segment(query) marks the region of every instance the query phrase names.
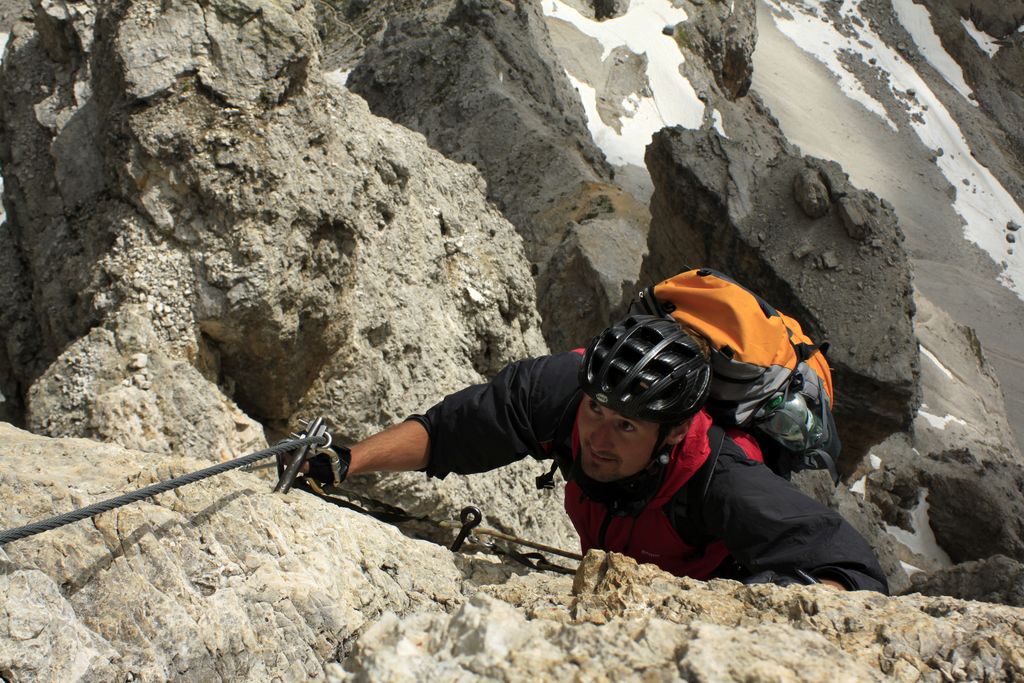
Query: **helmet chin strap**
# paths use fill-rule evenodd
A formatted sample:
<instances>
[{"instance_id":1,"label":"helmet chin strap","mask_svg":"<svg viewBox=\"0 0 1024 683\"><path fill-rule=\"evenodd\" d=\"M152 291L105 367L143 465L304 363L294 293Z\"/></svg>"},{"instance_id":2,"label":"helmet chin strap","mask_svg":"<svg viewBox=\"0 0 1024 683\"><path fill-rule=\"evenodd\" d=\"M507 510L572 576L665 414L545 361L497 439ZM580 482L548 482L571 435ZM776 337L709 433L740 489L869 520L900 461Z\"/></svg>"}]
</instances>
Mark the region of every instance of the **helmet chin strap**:
<instances>
[{"instance_id":1,"label":"helmet chin strap","mask_svg":"<svg viewBox=\"0 0 1024 683\"><path fill-rule=\"evenodd\" d=\"M673 425L665 424L659 424L657 441L652 451L649 463L647 467L651 470L666 466L669 462L671 455L671 448L666 447L665 440L674 427Z\"/></svg>"},{"instance_id":2,"label":"helmet chin strap","mask_svg":"<svg viewBox=\"0 0 1024 683\"><path fill-rule=\"evenodd\" d=\"M678 424L660 423L658 426L658 434L656 443L652 451L647 469L652 472L667 465L671 458L671 454L675 444L670 446L665 443L670 433L675 429L683 425L689 426L691 418L687 418L685 421Z\"/></svg>"}]
</instances>

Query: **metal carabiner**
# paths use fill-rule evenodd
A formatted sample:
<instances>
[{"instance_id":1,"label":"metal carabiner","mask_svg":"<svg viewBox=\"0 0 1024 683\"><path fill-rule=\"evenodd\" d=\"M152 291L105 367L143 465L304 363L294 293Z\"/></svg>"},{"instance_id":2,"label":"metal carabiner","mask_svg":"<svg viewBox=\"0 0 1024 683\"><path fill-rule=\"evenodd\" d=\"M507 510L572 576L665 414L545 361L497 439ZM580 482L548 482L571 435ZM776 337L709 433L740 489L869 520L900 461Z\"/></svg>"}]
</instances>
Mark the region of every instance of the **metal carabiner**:
<instances>
[{"instance_id":1,"label":"metal carabiner","mask_svg":"<svg viewBox=\"0 0 1024 683\"><path fill-rule=\"evenodd\" d=\"M305 444L299 448L287 467L283 467L283 456L280 462L279 471L279 480L273 492L288 493L307 458L310 451L310 444ZM306 430L301 434L292 436L300 439L311 437L326 437L326 443L317 448L324 448L330 445L332 440L323 417L318 417L305 424Z\"/></svg>"}]
</instances>

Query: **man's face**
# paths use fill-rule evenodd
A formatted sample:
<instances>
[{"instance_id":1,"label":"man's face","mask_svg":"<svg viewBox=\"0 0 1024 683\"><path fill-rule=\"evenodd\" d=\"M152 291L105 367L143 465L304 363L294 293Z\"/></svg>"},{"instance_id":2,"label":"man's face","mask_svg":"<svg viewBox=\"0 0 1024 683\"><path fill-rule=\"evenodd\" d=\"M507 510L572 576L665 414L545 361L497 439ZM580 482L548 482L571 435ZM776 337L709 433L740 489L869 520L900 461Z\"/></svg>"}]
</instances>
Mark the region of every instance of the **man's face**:
<instances>
[{"instance_id":1,"label":"man's face","mask_svg":"<svg viewBox=\"0 0 1024 683\"><path fill-rule=\"evenodd\" d=\"M579 409L577 422L581 448L580 455L582 468L585 474L596 481L609 482L631 476L643 470L648 464L658 439L658 423L628 418L603 406L589 396L584 396ZM688 423L671 429L665 443L674 445L684 437Z\"/></svg>"}]
</instances>

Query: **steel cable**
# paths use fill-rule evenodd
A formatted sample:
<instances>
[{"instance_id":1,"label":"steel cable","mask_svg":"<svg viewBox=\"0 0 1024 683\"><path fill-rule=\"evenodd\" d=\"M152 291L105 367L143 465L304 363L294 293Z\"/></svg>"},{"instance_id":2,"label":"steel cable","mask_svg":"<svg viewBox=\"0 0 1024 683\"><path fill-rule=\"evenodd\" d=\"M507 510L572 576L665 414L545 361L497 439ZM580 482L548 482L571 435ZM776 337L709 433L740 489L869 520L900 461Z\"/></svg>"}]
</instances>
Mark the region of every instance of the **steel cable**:
<instances>
[{"instance_id":1,"label":"steel cable","mask_svg":"<svg viewBox=\"0 0 1024 683\"><path fill-rule=\"evenodd\" d=\"M20 527L0 532L0 547L7 543L73 523L125 505L145 499L230 470L245 466L266 458L291 451L306 445L322 445L327 442L327 437L320 435L285 441L263 450L256 452L194 472L81 508Z\"/></svg>"}]
</instances>

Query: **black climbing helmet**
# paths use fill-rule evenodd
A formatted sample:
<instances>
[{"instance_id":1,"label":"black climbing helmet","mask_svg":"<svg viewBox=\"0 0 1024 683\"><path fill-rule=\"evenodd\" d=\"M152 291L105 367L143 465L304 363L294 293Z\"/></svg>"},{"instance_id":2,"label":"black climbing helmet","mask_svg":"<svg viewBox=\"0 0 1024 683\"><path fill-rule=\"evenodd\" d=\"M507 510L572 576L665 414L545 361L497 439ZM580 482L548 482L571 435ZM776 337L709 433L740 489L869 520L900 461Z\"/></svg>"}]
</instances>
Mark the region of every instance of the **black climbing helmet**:
<instances>
[{"instance_id":1,"label":"black climbing helmet","mask_svg":"<svg viewBox=\"0 0 1024 683\"><path fill-rule=\"evenodd\" d=\"M632 315L607 329L592 340L585 352L578 376L581 389L600 404L627 417L669 425L678 424L699 411L707 399L711 377L711 367L697 341L672 319L647 315Z\"/></svg>"}]
</instances>

